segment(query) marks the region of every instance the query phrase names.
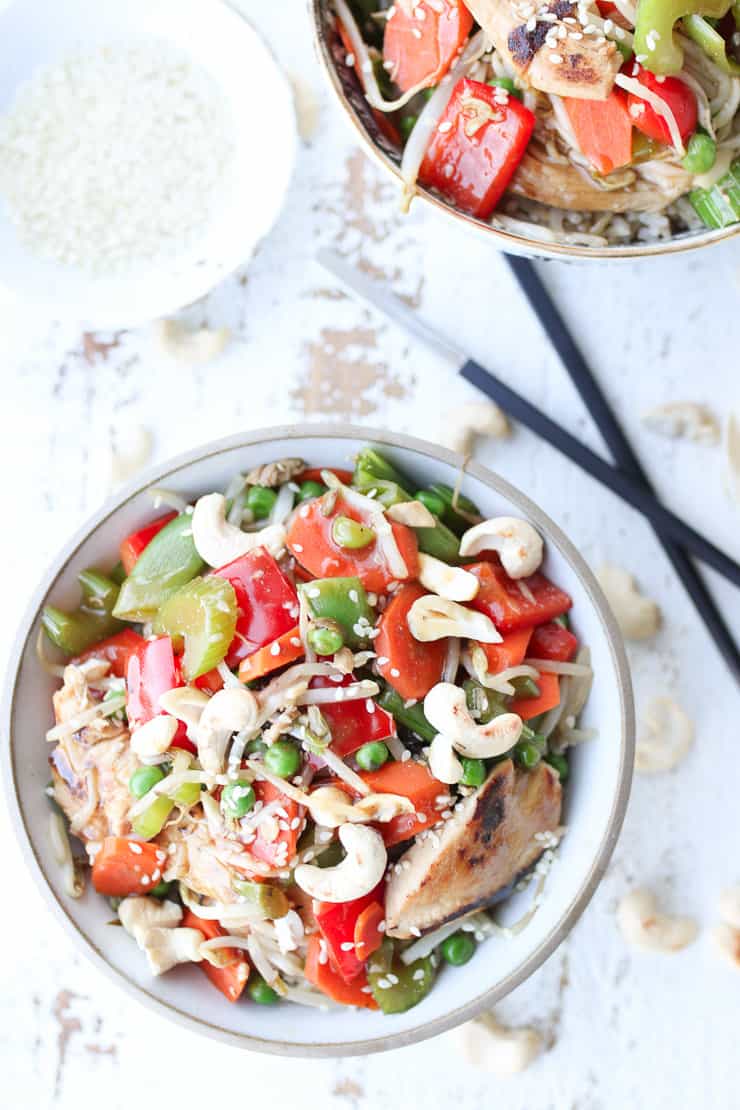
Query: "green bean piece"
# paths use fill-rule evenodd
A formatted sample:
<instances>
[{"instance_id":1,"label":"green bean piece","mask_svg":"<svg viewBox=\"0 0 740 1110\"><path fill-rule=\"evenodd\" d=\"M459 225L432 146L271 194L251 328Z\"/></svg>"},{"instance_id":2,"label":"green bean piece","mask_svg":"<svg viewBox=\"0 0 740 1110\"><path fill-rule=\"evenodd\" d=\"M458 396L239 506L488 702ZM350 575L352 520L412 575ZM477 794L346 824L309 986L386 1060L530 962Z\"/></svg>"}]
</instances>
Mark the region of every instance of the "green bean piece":
<instances>
[{"instance_id":1,"label":"green bean piece","mask_svg":"<svg viewBox=\"0 0 740 1110\"><path fill-rule=\"evenodd\" d=\"M459 560L459 541L454 532L438 519L435 527L420 527L414 529L417 539L420 551L449 564L456 564Z\"/></svg>"},{"instance_id":2,"label":"green bean piece","mask_svg":"<svg viewBox=\"0 0 740 1110\"><path fill-rule=\"evenodd\" d=\"M513 753L514 762L521 767L527 770L533 769L540 761L542 757L542 753L536 742L532 740L520 740L514 748Z\"/></svg>"},{"instance_id":3,"label":"green bean piece","mask_svg":"<svg viewBox=\"0 0 740 1110\"><path fill-rule=\"evenodd\" d=\"M406 706L404 698L388 685L382 687L380 694L376 698L377 703L394 717L397 723L410 730L427 743L431 743L436 734L436 729L427 721L420 703L410 706Z\"/></svg>"},{"instance_id":4,"label":"green bean piece","mask_svg":"<svg viewBox=\"0 0 740 1110\"><path fill-rule=\"evenodd\" d=\"M326 492L326 488L322 483L312 480L308 480L301 483L299 490L298 497L299 502L303 502L314 499L321 496Z\"/></svg>"},{"instance_id":5,"label":"green bean piece","mask_svg":"<svg viewBox=\"0 0 740 1110\"><path fill-rule=\"evenodd\" d=\"M260 1005L272 1005L278 1003L280 999L277 993L267 984L265 980L253 973L248 982L247 987L247 991L252 1001Z\"/></svg>"},{"instance_id":6,"label":"green bean piece","mask_svg":"<svg viewBox=\"0 0 740 1110\"><path fill-rule=\"evenodd\" d=\"M347 516L340 515L334 518L332 525L332 539L339 546L348 550L358 550L366 547L375 540L376 534L372 528Z\"/></svg>"},{"instance_id":7,"label":"green bean piece","mask_svg":"<svg viewBox=\"0 0 740 1110\"><path fill-rule=\"evenodd\" d=\"M354 649L366 646L368 638L367 634L375 623L375 615L369 603L367 592L358 577L338 577L337 578L317 579L300 587L301 592L307 603L311 616L316 624L323 624L329 621L335 622L342 634L345 643Z\"/></svg>"},{"instance_id":8,"label":"green bean piece","mask_svg":"<svg viewBox=\"0 0 740 1110\"><path fill-rule=\"evenodd\" d=\"M486 83L493 87L499 87L504 89L511 95L523 101L523 93L517 87L512 79L507 77L492 77Z\"/></svg>"},{"instance_id":9,"label":"green bean piece","mask_svg":"<svg viewBox=\"0 0 740 1110\"><path fill-rule=\"evenodd\" d=\"M222 790L220 802L222 811L226 817L236 819L246 816L254 806L256 798L255 793L250 783L244 780L238 780L226 785Z\"/></svg>"},{"instance_id":10,"label":"green bean piece","mask_svg":"<svg viewBox=\"0 0 740 1110\"><path fill-rule=\"evenodd\" d=\"M389 938L385 938L380 948L370 958L368 965L367 976L373 997L383 1013L392 1014L405 1012L417 1004L429 993L435 978L435 971L431 957L423 957L408 965L404 964L395 952L393 943Z\"/></svg>"},{"instance_id":11,"label":"green bean piece","mask_svg":"<svg viewBox=\"0 0 740 1110\"><path fill-rule=\"evenodd\" d=\"M233 888L249 908L256 911L266 920L276 920L285 916L290 908L290 904L285 894L279 887L266 882L260 883L248 880L234 879L232 883Z\"/></svg>"},{"instance_id":12,"label":"green bean piece","mask_svg":"<svg viewBox=\"0 0 740 1110\"><path fill-rule=\"evenodd\" d=\"M468 679L463 682L463 689L466 695L466 703L471 714L479 724L487 724L495 717L508 711L504 695L488 689L475 679Z\"/></svg>"},{"instance_id":13,"label":"green bean piece","mask_svg":"<svg viewBox=\"0 0 740 1110\"><path fill-rule=\"evenodd\" d=\"M141 622L153 620L162 604L181 587L197 576L205 564L195 549L192 537L192 514L183 513L172 520L149 542L121 587L113 613L119 619Z\"/></svg>"},{"instance_id":14,"label":"green bean piece","mask_svg":"<svg viewBox=\"0 0 740 1110\"><path fill-rule=\"evenodd\" d=\"M435 517L442 517L446 509L446 505L444 500L436 494L428 490L419 490L414 495L414 499L420 501Z\"/></svg>"},{"instance_id":15,"label":"green bean piece","mask_svg":"<svg viewBox=\"0 0 740 1110\"><path fill-rule=\"evenodd\" d=\"M141 766L136 769L129 778L129 791L134 798L140 798L144 796L159 782L165 777L163 772L159 766Z\"/></svg>"},{"instance_id":16,"label":"green bean piece","mask_svg":"<svg viewBox=\"0 0 740 1110\"><path fill-rule=\"evenodd\" d=\"M358 765L362 770L369 771L377 770L385 764L389 758L390 754L386 744L380 741L365 743L356 753L355 757Z\"/></svg>"},{"instance_id":17,"label":"green bean piece","mask_svg":"<svg viewBox=\"0 0 740 1110\"><path fill-rule=\"evenodd\" d=\"M273 774L282 778L288 778L296 774L300 766L301 756L297 747L289 741L279 740L268 747L263 756L265 767Z\"/></svg>"},{"instance_id":18,"label":"green bean piece","mask_svg":"<svg viewBox=\"0 0 740 1110\"><path fill-rule=\"evenodd\" d=\"M247 509L253 513L255 520L263 520L269 516L274 506L277 499L277 493L274 489L267 487L256 485L249 487L246 495L245 502Z\"/></svg>"},{"instance_id":19,"label":"green bean piece","mask_svg":"<svg viewBox=\"0 0 740 1110\"><path fill-rule=\"evenodd\" d=\"M486 780L486 766L482 759L462 757L461 761L463 768L463 775L461 782L464 786L479 787Z\"/></svg>"},{"instance_id":20,"label":"green bean piece","mask_svg":"<svg viewBox=\"0 0 740 1110\"><path fill-rule=\"evenodd\" d=\"M690 138L687 145L687 151L682 161L684 168L690 173L696 175L708 172L715 164L717 153L717 146L711 136L698 130Z\"/></svg>"},{"instance_id":21,"label":"green bean piece","mask_svg":"<svg viewBox=\"0 0 740 1110\"><path fill-rule=\"evenodd\" d=\"M453 966L461 966L465 964L472 958L476 947L474 938L469 932L459 931L444 939L440 946L441 953L446 962Z\"/></svg>"},{"instance_id":22,"label":"green bean piece","mask_svg":"<svg viewBox=\"0 0 740 1110\"><path fill-rule=\"evenodd\" d=\"M168 597L159 609L154 620L154 632L170 635L178 650L184 640L184 653L182 661L183 675L189 682L215 668L225 657L234 638L237 620L237 601L233 587L228 580L215 576L195 578Z\"/></svg>"},{"instance_id":23,"label":"green bean piece","mask_svg":"<svg viewBox=\"0 0 740 1110\"><path fill-rule=\"evenodd\" d=\"M87 569L79 572L78 579L82 593L82 599L77 609L69 612L50 605L45 606L42 612L41 622L48 639L67 654L76 656L99 641L104 639L121 629L121 622L112 615L119 593L119 587L112 579L93 569Z\"/></svg>"},{"instance_id":24,"label":"green bean piece","mask_svg":"<svg viewBox=\"0 0 740 1110\"><path fill-rule=\"evenodd\" d=\"M481 518L478 508L470 499L460 493L455 498L455 491L450 487L442 483L433 483L427 488L444 502L445 510L441 517L442 521L457 534L462 534Z\"/></svg>"},{"instance_id":25,"label":"green bean piece","mask_svg":"<svg viewBox=\"0 0 740 1110\"><path fill-rule=\"evenodd\" d=\"M174 806L172 799L165 796L157 797L146 810L133 819L132 824L133 832L144 840L148 840L159 834L164 826Z\"/></svg>"},{"instance_id":26,"label":"green bean piece","mask_svg":"<svg viewBox=\"0 0 740 1110\"><path fill-rule=\"evenodd\" d=\"M540 686L529 676L519 676L510 681L515 690L515 697L520 698L528 698L539 697L541 693Z\"/></svg>"},{"instance_id":27,"label":"green bean piece","mask_svg":"<svg viewBox=\"0 0 740 1110\"><path fill-rule=\"evenodd\" d=\"M558 753L551 753L545 756L545 761L556 770L562 783L566 781L569 774L569 762L566 756Z\"/></svg>"},{"instance_id":28,"label":"green bean piece","mask_svg":"<svg viewBox=\"0 0 740 1110\"><path fill-rule=\"evenodd\" d=\"M408 114L403 116L402 116L399 122L399 129L404 143L407 142L418 120L418 115L414 114Z\"/></svg>"}]
</instances>

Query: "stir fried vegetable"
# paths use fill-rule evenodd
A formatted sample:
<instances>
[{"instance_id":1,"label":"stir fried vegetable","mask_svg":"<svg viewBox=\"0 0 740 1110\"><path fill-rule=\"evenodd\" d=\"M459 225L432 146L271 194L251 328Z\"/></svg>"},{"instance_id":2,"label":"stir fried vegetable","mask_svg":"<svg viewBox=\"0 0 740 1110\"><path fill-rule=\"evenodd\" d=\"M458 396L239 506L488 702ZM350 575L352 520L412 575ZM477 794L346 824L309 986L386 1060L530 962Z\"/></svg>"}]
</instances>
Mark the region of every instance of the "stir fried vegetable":
<instances>
[{"instance_id":1,"label":"stir fried vegetable","mask_svg":"<svg viewBox=\"0 0 740 1110\"><path fill-rule=\"evenodd\" d=\"M189 514L184 513L171 520L154 535L140 554L130 573L123 583L113 611L115 616L120 619L139 622L152 620L163 603L182 586L193 579L202 570L203 562L195 548L192 537L191 518Z\"/></svg>"},{"instance_id":2,"label":"stir fried vegetable","mask_svg":"<svg viewBox=\"0 0 740 1110\"><path fill-rule=\"evenodd\" d=\"M706 226L717 229L725 227L740 221L740 158L733 162L728 172L709 188L694 189L689 195L690 202Z\"/></svg>"},{"instance_id":3,"label":"stir fried vegetable","mask_svg":"<svg viewBox=\"0 0 740 1110\"><path fill-rule=\"evenodd\" d=\"M108 577L93 569L81 571L77 578L82 592L82 601L76 610L68 612L51 605L44 606L41 620L45 633L54 644L67 654L79 656L92 645L108 637L121 627L119 620L113 615L119 592L118 586Z\"/></svg>"}]
</instances>

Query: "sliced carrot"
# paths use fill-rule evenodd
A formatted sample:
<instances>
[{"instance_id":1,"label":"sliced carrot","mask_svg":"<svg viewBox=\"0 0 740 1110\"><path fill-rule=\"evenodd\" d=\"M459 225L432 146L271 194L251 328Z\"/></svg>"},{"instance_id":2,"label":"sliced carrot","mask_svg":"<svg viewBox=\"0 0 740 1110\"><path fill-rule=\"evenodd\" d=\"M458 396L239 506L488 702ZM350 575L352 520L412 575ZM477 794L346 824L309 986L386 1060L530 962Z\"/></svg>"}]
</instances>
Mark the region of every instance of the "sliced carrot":
<instances>
[{"instance_id":1,"label":"sliced carrot","mask_svg":"<svg viewBox=\"0 0 740 1110\"><path fill-rule=\"evenodd\" d=\"M230 1002L236 1002L242 993L249 977L250 965L240 950L232 948L223 948L218 950L220 956L226 962L221 966L214 966L204 959L199 965L211 982ZM196 929L208 940L226 935L218 922L197 917L192 911L186 910L181 922L183 927Z\"/></svg>"},{"instance_id":2,"label":"sliced carrot","mask_svg":"<svg viewBox=\"0 0 740 1110\"><path fill-rule=\"evenodd\" d=\"M375 650L379 659L378 670L388 683L405 699L421 699L440 681L447 651L447 640L423 643L416 640L410 632L407 621L408 612L416 600L428 593L417 584L407 584L396 593L383 613L379 624L380 632L375 641Z\"/></svg>"},{"instance_id":3,"label":"sliced carrot","mask_svg":"<svg viewBox=\"0 0 740 1110\"><path fill-rule=\"evenodd\" d=\"M373 902L360 913L355 924L354 935L353 939L356 953L360 959L365 960L381 946L383 939L383 934L379 929L379 925L383 922L385 915L384 907L378 902Z\"/></svg>"},{"instance_id":4,"label":"sliced carrot","mask_svg":"<svg viewBox=\"0 0 740 1110\"><path fill-rule=\"evenodd\" d=\"M249 682L264 676L304 656L304 649L300 639L298 625L271 643L261 648L241 661L238 673L239 679L244 682Z\"/></svg>"},{"instance_id":5,"label":"sliced carrot","mask_svg":"<svg viewBox=\"0 0 740 1110\"><path fill-rule=\"evenodd\" d=\"M431 86L437 84L447 71L472 29L473 18L462 0L440 0L439 4L396 4L389 11L385 27L383 51L385 60L392 64L391 77L401 90L405 91L417 85Z\"/></svg>"},{"instance_id":6,"label":"sliced carrot","mask_svg":"<svg viewBox=\"0 0 740 1110\"><path fill-rule=\"evenodd\" d=\"M540 689L540 695L536 697L524 698L516 698L510 705L510 711L517 714L524 720L533 718L557 706L560 701L559 677L555 674L542 672L536 682Z\"/></svg>"},{"instance_id":7,"label":"sliced carrot","mask_svg":"<svg viewBox=\"0 0 740 1110\"><path fill-rule=\"evenodd\" d=\"M295 480L302 483L309 481L313 481L319 483L323 483L322 472L327 470L338 478L339 481L346 485L350 485L352 480L353 475L351 471L345 469L332 467L319 467L315 468L308 468L296 476Z\"/></svg>"},{"instance_id":8,"label":"sliced carrot","mask_svg":"<svg viewBox=\"0 0 740 1110\"><path fill-rule=\"evenodd\" d=\"M564 97L562 101L574 132L580 151L600 174L607 175L617 169L630 164L632 159L632 133L633 121L629 113L626 100L620 90L614 89L606 100L591 100Z\"/></svg>"},{"instance_id":9,"label":"sliced carrot","mask_svg":"<svg viewBox=\"0 0 740 1110\"><path fill-rule=\"evenodd\" d=\"M378 828L387 847L413 837L439 819L438 797L447 793L447 787L432 776L427 767L410 759L406 762L389 762L377 771L365 772L360 775L374 792L396 794L408 798L414 806L414 812L397 816L389 822L379 824Z\"/></svg>"},{"instance_id":10,"label":"sliced carrot","mask_svg":"<svg viewBox=\"0 0 740 1110\"><path fill-rule=\"evenodd\" d=\"M488 671L492 674L496 674L503 670L521 664L525 657L532 633L531 627L511 632L503 636L502 642L493 644L483 643L478 644L485 653L488 663Z\"/></svg>"},{"instance_id":11,"label":"sliced carrot","mask_svg":"<svg viewBox=\"0 0 740 1110\"><path fill-rule=\"evenodd\" d=\"M371 994L364 992L362 988L367 986L367 980L364 972L350 983L346 983L338 973L331 966L329 962L321 963L321 939L318 934L314 934L309 938L304 972L307 980L323 993L338 1003L372 1009L378 1009L377 1004Z\"/></svg>"},{"instance_id":12,"label":"sliced carrot","mask_svg":"<svg viewBox=\"0 0 740 1110\"><path fill-rule=\"evenodd\" d=\"M111 897L125 897L132 894L145 894L149 888L160 880L166 855L156 843L140 841L123 837L106 837L94 859L92 870L92 881L96 892Z\"/></svg>"}]
</instances>

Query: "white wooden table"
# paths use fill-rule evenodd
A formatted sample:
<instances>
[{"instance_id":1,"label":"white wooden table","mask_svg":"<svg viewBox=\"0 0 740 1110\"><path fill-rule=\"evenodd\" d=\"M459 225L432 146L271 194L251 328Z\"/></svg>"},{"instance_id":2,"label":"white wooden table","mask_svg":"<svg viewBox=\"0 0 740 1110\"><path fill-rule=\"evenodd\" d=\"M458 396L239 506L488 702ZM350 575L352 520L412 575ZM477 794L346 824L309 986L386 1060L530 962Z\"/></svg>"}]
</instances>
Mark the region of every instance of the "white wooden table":
<instances>
[{"instance_id":1,"label":"white wooden table","mask_svg":"<svg viewBox=\"0 0 740 1110\"><path fill-rule=\"evenodd\" d=\"M255 1103L272 1107L438 1110L453 1103L471 1109L490 1101L512 1110L603 1110L740 1107L737 1060L740 975L716 958L708 937L721 887L740 880L738 695L644 522L523 429L511 441L480 445L478 456L530 494L568 531L594 565L606 557L631 569L662 607L666 623L656 640L631 652L639 705L658 692L676 695L697 723L694 754L672 775L636 781L624 833L602 886L567 944L500 1008L504 1020L538 1025L549 1049L527 1073L505 1081L469 1070L449 1036L378 1059L289 1063L240 1053L194 1037L148 1014L94 972L49 918L19 858L5 814L1 814L5 869L0 1006L1 1104L10 1110L150 1107L176 1098L191 1107ZM225 355L207 367L188 371L168 360L156 346L153 328L89 341L59 325L47 330L33 316L5 322L0 444L4 476L2 567L5 650L31 587L59 544L107 493L111 441L126 445L140 425L152 430L156 460L238 429L309 419L343 419L436 437L446 409L473 396L424 350L337 292L312 259L318 245L328 245L394 285L426 316L599 450L599 438L502 263L490 247L458 235L420 210L401 218L393 189L359 152L324 89L313 59L302 4L242 2L318 110L318 128L302 147L294 185L280 222L246 271L183 315L191 324L229 325L235 336ZM740 255L737 242L707 253L597 269L551 264L541 269L665 499L737 558L740 554L740 509L726 497L720 449L659 439L640 425L640 412L665 399L706 401L722 416L740 407ZM621 893L637 882L654 886L670 907L696 916L704 930L694 947L674 957L637 954L625 948L615 928L614 906ZM738 627L739 600L721 583L716 592ZM258 159L269 170L269 150Z\"/></svg>"}]
</instances>

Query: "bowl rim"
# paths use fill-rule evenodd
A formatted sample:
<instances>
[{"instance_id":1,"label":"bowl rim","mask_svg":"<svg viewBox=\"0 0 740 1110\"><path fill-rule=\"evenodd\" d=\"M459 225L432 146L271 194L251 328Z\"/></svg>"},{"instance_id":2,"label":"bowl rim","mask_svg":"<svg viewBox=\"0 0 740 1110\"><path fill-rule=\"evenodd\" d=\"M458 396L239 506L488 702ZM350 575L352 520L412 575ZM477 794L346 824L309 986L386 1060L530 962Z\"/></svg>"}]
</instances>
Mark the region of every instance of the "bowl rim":
<instances>
[{"instance_id":1,"label":"bowl rim","mask_svg":"<svg viewBox=\"0 0 740 1110\"><path fill-rule=\"evenodd\" d=\"M498 249L511 254L556 260L601 261L619 261L649 258L692 251L728 240L740 234L740 222L717 230L709 229L665 240L604 247L588 247L574 244L550 243L522 236L491 225L457 209L429 190L417 185L415 199L441 216L457 220L465 230L481 239L493 238ZM403 183L399 167L372 139L346 97L329 52L323 26L323 13L329 0L307 0L307 4L316 55L347 121L357 135L364 150L382 169L396 180L400 192Z\"/></svg>"},{"instance_id":2,"label":"bowl rim","mask_svg":"<svg viewBox=\"0 0 740 1110\"><path fill-rule=\"evenodd\" d=\"M365 1055L408 1045L441 1034L491 1007L537 970L567 936L587 906L608 865L622 826L631 789L635 741L634 704L630 673L621 633L594 575L573 543L535 503L496 473L445 448L405 434L341 423L274 426L218 439L175 456L142 472L102 505L78 528L44 573L27 606L11 650L0 718L3 784L14 833L42 898L75 944L78 950L133 998L184 1027L234 1046L273 1055L314 1058ZM500 982L451 1011L405 1030L367 1039L333 1044L267 1040L250 1034L237 1033L201 1019L161 999L112 966L95 944L82 934L66 905L58 898L35 851L20 802L11 742L15 701L21 663L41 607L49 591L92 533L142 492L187 467L232 450L280 440L281 439L347 439L405 449L464 470L519 507L572 566L602 624L618 683L620 706L620 761L615 793L606 827L586 876L562 917L534 951Z\"/></svg>"}]
</instances>

